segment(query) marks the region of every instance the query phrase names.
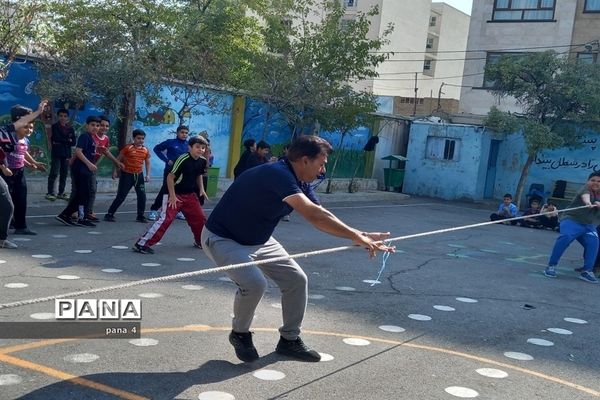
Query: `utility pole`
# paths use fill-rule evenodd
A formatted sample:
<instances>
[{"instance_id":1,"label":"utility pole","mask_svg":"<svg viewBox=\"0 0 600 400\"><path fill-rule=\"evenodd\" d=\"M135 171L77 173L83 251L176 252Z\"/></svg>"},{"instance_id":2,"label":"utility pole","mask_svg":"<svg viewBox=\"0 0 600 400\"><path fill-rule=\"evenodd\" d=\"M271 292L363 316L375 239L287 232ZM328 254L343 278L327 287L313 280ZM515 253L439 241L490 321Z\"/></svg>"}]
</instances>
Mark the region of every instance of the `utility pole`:
<instances>
[{"instance_id":1,"label":"utility pole","mask_svg":"<svg viewBox=\"0 0 600 400\"><path fill-rule=\"evenodd\" d=\"M445 93L442 92L442 89L445 83L443 81L442 84L441 84L438 92L438 96L437 107L436 112L442 111L441 110L441 95Z\"/></svg>"},{"instance_id":2,"label":"utility pole","mask_svg":"<svg viewBox=\"0 0 600 400\"><path fill-rule=\"evenodd\" d=\"M417 94L418 90L417 83L417 77L418 73L416 72L415 72L415 80L414 95L414 99L413 116L417 115L416 114L417 104Z\"/></svg>"}]
</instances>

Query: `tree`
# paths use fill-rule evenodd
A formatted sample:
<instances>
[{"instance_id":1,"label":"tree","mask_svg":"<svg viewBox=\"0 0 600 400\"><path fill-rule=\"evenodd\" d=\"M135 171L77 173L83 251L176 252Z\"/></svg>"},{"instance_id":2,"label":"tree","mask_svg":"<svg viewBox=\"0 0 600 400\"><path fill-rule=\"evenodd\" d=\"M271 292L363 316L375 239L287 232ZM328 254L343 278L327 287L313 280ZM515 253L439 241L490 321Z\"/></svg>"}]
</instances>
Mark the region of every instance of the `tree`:
<instances>
[{"instance_id":1,"label":"tree","mask_svg":"<svg viewBox=\"0 0 600 400\"><path fill-rule=\"evenodd\" d=\"M285 0L272 0L268 8L269 12L263 16L265 23L263 34L267 51L249 54L248 64L252 66L252 79L246 79L247 84L244 88L285 116L294 136L312 131L316 121L334 130L345 129L349 122L356 119L356 115L376 109L375 99L370 95L349 90L349 83L376 77L375 68L386 59L387 54L378 52L386 42L385 38L394 27L388 26L380 38L369 39L370 18L378 13L376 6L366 13L358 12L353 20L343 19L345 11L339 1L323 0L308 0L300 2ZM331 111L339 112L345 104L354 112L342 113L348 120L331 115Z\"/></svg>"},{"instance_id":2,"label":"tree","mask_svg":"<svg viewBox=\"0 0 600 400\"><path fill-rule=\"evenodd\" d=\"M596 124L600 119L600 67L596 64L589 64L557 55L553 50L525 55L508 55L501 57L497 63L487 65L485 72L486 80L494 83L490 92L499 97L511 96L516 99L517 103L524 111L520 114L512 114L492 108L484 122L485 126L496 131L510 133L519 132L523 135L526 145L527 157L516 189L515 202L520 204L529 170L538 153L546 149L554 149L575 144L576 132L576 124Z\"/></svg>"},{"instance_id":3,"label":"tree","mask_svg":"<svg viewBox=\"0 0 600 400\"><path fill-rule=\"evenodd\" d=\"M26 55L32 50L42 36L44 24L39 20L45 18L45 12L48 6L48 2L39 0L30 0L18 1L4 0L0 2L0 81L6 78L11 65L18 55Z\"/></svg>"}]
</instances>

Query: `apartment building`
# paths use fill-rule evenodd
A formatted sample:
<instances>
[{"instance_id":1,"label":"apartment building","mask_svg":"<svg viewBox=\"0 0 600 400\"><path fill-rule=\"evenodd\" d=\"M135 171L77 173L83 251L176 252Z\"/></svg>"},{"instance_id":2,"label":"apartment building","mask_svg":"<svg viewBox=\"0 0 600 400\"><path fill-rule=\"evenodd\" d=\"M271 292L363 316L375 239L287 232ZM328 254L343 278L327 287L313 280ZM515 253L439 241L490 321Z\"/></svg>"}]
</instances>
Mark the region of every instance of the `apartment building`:
<instances>
[{"instance_id":1,"label":"apartment building","mask_svg":"<svg viewBox=\"0 0 600 400\"><path fill-rule=\"evenodd\" d=\"M462 90L459 109L464 115L482 116L487 114L491 106L496 106L505 111L518 112L522 110L512 98L499 99L489 91L493 83L485 80L484 74L485 64L493 62L505 53L524 53L538 51L553 50L567 57L577 58L587 62L597 62L600 33L600 0L478 0L473 2L471 21L469 32Z\"/></svg>"},{"instance_id":2,"label":"apartment building","mask_svg":"<svg viewBox=\"0 0 600 400\"><path fill-rule=\"evenodd\" d=\"M340 0L346 8L345 20L353 20L358 12L365 12L375 5L379 7L380 14L373 18L370 34L373 38L381 36L391 22L395 27L389 38L389 43L381 50L393 52L389 59L378 67L379 78L358 82L355 88L369 91L377 95L394 97L394 113L405 115L428 115L437 110L455 113L458 109L469 23L469 16L445 3L433 3L429 0Z\"/></svg>"}]
</instances>

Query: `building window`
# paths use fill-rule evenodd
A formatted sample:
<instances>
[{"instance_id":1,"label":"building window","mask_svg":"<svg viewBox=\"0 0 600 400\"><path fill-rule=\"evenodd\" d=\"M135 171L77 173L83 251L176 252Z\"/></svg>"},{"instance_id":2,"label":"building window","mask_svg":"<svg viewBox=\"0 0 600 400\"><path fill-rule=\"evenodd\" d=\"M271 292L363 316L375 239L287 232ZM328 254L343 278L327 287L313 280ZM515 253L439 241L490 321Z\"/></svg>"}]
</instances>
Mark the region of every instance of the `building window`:
<instances>
[{"instance_id":1,"label":"building window","mask_svg":"<svg viewBox=\"0 0 600 400\"><path fill-rule=\"evenodd\" d=\"M577 53L577 60L584 63L592 64L597 62L597 53L585 52L581 52Z\"/></svg>"},{"instance_id":2,"label":"building window","mask_svg":"<svg viewBox=\"0 0 600 400\"><path fill-rule=\"evenodd\" d=\"M488 52L486 58L486 66L490 64L494 64L498 62L501 57L511 57L516 60L521 57L525 56L529 53L509 52ZM486 88L494 88L496 85L495 81L491 80L484 76L483 87Z\"/></svg>"},{"instance_id":3,"label":"building window","mask_svg":"<svg viewBox=\"0 0 600 400\"><path fill-rule=\"evenodd\" d=\"M586 0L585 3L584 8L584 12L600 12L600 0Z\"/></svg>"},{"instance_id":4,"label":"building window","mask_svg":"<svg viewBox=\"0 0 600 400\"><path fill-rule=\"evenodd\" d=\"M459 161L460 145L460 139L440 137L430 136L427 138L426 151L426 158L431 159L453 161Z\"/></svg>"},{"instance_id":5,"label":"building window","mask_svg":"<svg viewBox=\"0 0 600 400\"><path fill-rule=\"evenodd\" d=\"M357 0L343 0L343 4L347 7L356 7L357 3Z\"/></svg>"},{"instance_id":6,"label":"building window","mask_svg":"<svg viewBox=\"0 0 600 400\"><path fill-rule=\"evenodd\" d=\"M435 16L430 16L429 26L431 27L435 27L437 22L437 17Z\"/></svg>"},{"instance_id":7,"label":"building window","mask_svg":"<svg viewBox=\"0 0 600 400\"><path fill-rule=\"evenodd\" d=\"M351 23L352 23L352 19L348 19L344 18L340 20L340 30L345 31L347 31L348 30Z\"/></svg>"},{"instance_id":8,"label":"building window","mask_svg":"<svg viewBox=\"0 0 600 400\"><path fill-rule=\"evenodd\" d=\"M431 71L432 67L432 60L428 59L427 58L424 62L423 70L426 71Z\"/></svg>"},{"instance_id":9,"label":"building window","mask_svg":"<svg viewBox=\"0 0 600 400\"><path fill-rule=\"evenodd\" d=\"M434 45L434 38L428 37L426 43L426 49L433 49Z\"/></svg>"},{"instance_id":10,"label":"building window","mask_svg":"<svg viewBox=\"0 0 600 400\"><path fill-rule=\"evenodd\" d=\"M555 0L495 0L492 21L549 21L553 20L554 16Z\"/></svg>"}]
</instances>

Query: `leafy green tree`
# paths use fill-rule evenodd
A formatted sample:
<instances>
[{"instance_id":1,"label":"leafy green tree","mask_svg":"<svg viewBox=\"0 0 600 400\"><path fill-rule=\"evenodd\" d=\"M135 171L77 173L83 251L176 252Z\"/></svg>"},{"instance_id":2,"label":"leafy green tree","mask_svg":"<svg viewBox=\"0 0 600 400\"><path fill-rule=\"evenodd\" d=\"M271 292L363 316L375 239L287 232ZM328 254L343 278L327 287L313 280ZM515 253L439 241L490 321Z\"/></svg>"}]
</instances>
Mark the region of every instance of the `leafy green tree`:
<instances>
[{"instance_id":1,"label":"leafy green tree","mask_svg":"<svg viewBox=\"0 0 600 400\"><path fill-rule=\"evenodd\" d=\"M493 106L483 124L499 132L511 133L520 132L523 136L526 144L527 156L516 190L515 198L516 204L520 203L529 171L538 154L543 150L575 145L576 131L577 124L596 124L600 119L600 67L596 64L588 64L560 56L553 51L548 51L524 55L508 55L501 57L498 62L486 66L485 74L486 80L494 83L491 93L499 97L513 97L522 109L522 113L518 114L503 112Z\"/></svg>"},{"instance_id":2,"label":"leafy green tree","mask_svg":"<svg viewBox=\"0 0 600 400\"><path fill-rule=\"evenodd\" d=\"M48 1L34 0L13 1L11 0L2 0L0 3L0 81L6 78L11 65L18 55L25 55L35 48L39 40L43 37L46 15L48 5Z\"/></svg>"},{"instance_id":3,"label":"leafy green tree","mask_svg":"<svg viewBox=\"0 0 600 400\"><path fill-rule=\"evenodd\" d=\"M348 84L377 76L375 68L386 59L387 54L378 52L386 42L386 37L393 30L392 26L387 27L382 36L374 39L369 38L370 19L379 13L376 7L365 13L358 12L353 20L344 19L345 10L339 1L323 0L308 0L300 2L285 0L272 0L266 8L269 13L263 16L265 24L263 29L266 51L248 54L248 65L252 65L251 74L254 79L244 79L244 88L284 115L294 135L311 132L316 122L333 130L343 130L356 119L356 115L376 109L374 96L349 90ZM342 112L346 105L351 112ZM340 112L335 116L331 111Z\"/></svg>"}]
</instances>

